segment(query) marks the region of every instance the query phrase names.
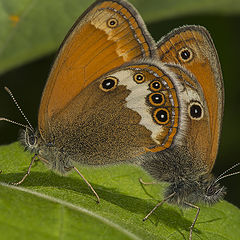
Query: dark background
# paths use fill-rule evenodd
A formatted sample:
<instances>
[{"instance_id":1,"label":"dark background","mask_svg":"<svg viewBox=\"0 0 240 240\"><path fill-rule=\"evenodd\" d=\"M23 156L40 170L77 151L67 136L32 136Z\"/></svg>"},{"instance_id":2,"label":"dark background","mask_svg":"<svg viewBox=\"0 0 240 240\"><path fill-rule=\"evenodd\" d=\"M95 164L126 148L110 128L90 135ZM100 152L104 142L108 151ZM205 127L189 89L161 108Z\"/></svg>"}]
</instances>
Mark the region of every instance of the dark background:
<instances>
[{"instance_id":1,"label":"dark background","mask_svg":"<svg viewBox=\"0 0 240 240\"><path fill-rule=\"evenodd\" d=\"M217 16L209 15L205 16L201 15L174 19L148 24L149 31L153 36L156 41L174 28L186 24L197 24L205 26L210 32L215 43L219 56L221 62L225 86L225 112L223 122L223 127L218 157L213 172L218 175L236 163L240 161L239 155L240 153L240 99L240 62L238 58L240 58L240 16ZM34 127L37 127L37 115L42 91L49 72L55 57L56 52L51 55L20 67L0 76L0 115L22 123L25 123L20 114L9 97L7 93L3 90L3 86L7 86L11 89L23 110ZM222 180L222 184L226 186L229 191L225 199L240 207L240 193L239 189L240 175ZM19 128L10 124L2 122L0 125L0 144L8 144L17 140Z\"/></svg>"}]
</instances>

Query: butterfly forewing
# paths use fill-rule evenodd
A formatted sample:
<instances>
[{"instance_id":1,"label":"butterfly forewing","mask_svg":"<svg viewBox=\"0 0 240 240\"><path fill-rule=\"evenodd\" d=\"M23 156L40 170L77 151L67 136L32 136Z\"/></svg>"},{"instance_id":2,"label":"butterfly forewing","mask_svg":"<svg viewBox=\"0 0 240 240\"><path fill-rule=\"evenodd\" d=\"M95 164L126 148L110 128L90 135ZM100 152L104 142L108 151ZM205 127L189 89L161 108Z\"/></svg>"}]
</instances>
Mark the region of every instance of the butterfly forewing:
<instances>
[{"instance_id":1,"label":"butterfly forewing","mask_svg":"<svg viewBox=\"0 0 240 240\"><path fill-rule=\"evenodd\" d=\"M49 138L46 133L50 134L52 125L51 121L52 117L60 112L87 86L92 82L104 74L113 69L120 66L124 63L132 60L144 57L152 57L156 55L156 49L155 44L149 34L140 16L132 6L124 1L97 1L79 18L65 39L61 47L44 90L41 102L39 114L39 129L43 138L45 139Z\"/></svg>"}]
</instances>

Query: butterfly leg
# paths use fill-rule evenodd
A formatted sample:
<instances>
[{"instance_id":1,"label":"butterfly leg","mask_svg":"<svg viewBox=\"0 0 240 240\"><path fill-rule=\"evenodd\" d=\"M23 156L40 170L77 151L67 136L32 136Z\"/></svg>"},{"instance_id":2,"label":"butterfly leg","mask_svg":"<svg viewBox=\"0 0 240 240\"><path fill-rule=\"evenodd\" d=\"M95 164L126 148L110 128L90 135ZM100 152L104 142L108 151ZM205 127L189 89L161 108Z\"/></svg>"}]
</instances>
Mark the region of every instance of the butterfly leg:
<instances>
[{"instance_id":1,"label":"butterfly leg","mask_svg":"<svg viewBox=\"0 0 240 240\"><path fill-rule=\"evenodd\" d=\"M28 171L27 172L19 182L13 183L12 184L16 186L21 184L26 178L30 173L31 169L31 168L34 162L37 158L37 154L36 154L32 157L31 161L30 166L29 164Z\"/></svg>"},{"instance_id":2,"label":"butterfly leg","mask_svg":"<svg viewBox=\"0 0 240 240\"><path fill-rule=\"evenodd\" d=\"M192 232L196 222L199 214L200 212L200 207L197 206L190 203L185 202L185 204L189 206L190 207L197 209L197 213L196 214L193 222L190 228L190 231L189 240L192 240Z\"/></svg>"},{"instance_id":3,"label":"butterfly leg","mask_svg":"<svg viewBox=\"0 0 240 240\"><path fill-rule=\"evenodd\" d=\"M145 182L141 179L143 178L139 178L139 182L144 185L148 185L157 184L156 182Z\"/></svg>"},{"instance_id":4,"label":"butterfly leg","mask_svg":"<svg viewBox=\"0 0 240 240\"><path fill-rule=\"evenodd\" d=\"M146 221L149 217L155 210L169 199L175 195L175 192L171 194L156 205L143 219L143 221Z\"/></svg>"},{"instance_id":5,"label":"butterfly leg","mask_svg":"<svg viewBox=\"0 0 240 240\"><path fill-rule=\"evenodd\" d=\"M73 167L73 168L81 177L92 191L96 197L97 199L97 203L100 203L100 199L98 195L94 189L91 185L80 172L76 167Z\"/></svg>"}]
</instances>

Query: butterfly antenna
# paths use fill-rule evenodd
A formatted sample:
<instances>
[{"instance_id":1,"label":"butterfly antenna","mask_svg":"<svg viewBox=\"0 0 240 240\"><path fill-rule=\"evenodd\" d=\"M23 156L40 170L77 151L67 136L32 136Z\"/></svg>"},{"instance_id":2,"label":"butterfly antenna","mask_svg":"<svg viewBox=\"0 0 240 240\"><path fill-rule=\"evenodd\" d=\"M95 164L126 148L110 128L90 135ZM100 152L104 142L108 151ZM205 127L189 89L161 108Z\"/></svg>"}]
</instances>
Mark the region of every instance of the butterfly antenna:
<instances>
[{"instance_id":1,"label":"butterfly antenna","mask_svg":"<svg viewBox=\"0 0 240 240\"><path fill-rule=\"evenodd\" d=\"M222 179L227 177L235 175L240 174L240 171L239 171L232 173L227 174L228 172L240 165L240 163L238 163L234 165L230 168L225 171L217 177L214 183L216 183Z\"/></svg>"},{"instance_id":2,"label":"butterfly antenna","mask_svg":"<svg viewBox=\"0 0 240 240\"><path fill-rule=\"evenodd\" d=\"M15 98L9 88L5 87L4 88L10 96L14 102L21 114L24 118L28 125L26 125L19 123L16 122L5 118L0 118L0 121L6 121L20 126L29 128L33 131L34 130L32 126L27 118L23 112Z\"/></svg>"},{"instance_id":3,"label":"butterfly antenna","mask_svg":"<svg viewBox=\"0 0 240 240\"><path fill-rule=\"evenodd\" d=\"M29 126L19 123L9 119L0 117L0 121L6 121L14 124L25 128L28 127L26 128L31 128Z\"/></svg>"}]
</instances>

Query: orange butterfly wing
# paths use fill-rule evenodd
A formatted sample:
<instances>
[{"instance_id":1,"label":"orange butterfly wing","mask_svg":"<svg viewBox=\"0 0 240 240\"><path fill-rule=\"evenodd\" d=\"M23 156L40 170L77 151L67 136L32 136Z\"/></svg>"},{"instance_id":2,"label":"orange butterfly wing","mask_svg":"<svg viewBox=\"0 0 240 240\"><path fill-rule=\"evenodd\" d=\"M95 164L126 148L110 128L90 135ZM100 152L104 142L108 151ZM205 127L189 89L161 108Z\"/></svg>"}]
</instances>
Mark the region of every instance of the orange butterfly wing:
<instances>
[{"instance_id":1,"label":"orange butterfly wing","mask_svg":"<svg viewBox=\"0 0 240 240\"><path fill-rule=\"evenodd\" d=\"M210 140L211 145L207 164L210 171L214 164L217 155L223 114L224 98L224 94L222 74L219 59L212 40L208 32L205 28L198 26L184 26L174 30L162 38L158 43L158 51L160 59L163 62L179 64L191 72L196 78L203 90L209 113L210 131L211 135ZM185 49L189 49L192 55L189 61L185 61L181 56L184 52Z\"/></svg>"},{"instance_id":2,"label":"orange butterfly wing","mask_svg":"<svg viewBox=\"0 0 240 240\"><path fill-rule=\"evenodd\" d=\"M43 93L40 106L38 121L39 130L42 137L46 140L47 136L46 134L50 135L51 131L51 119L63 109L87 86L102 75L114 68L121 66L125 62L143 57L154 57L156 53L155 43L149 35L144 23L137 11L129 4L121 0L109 1L97 1L78 19L66 37L60 49L52 69Z\"/></svg>"}]
</instances>

